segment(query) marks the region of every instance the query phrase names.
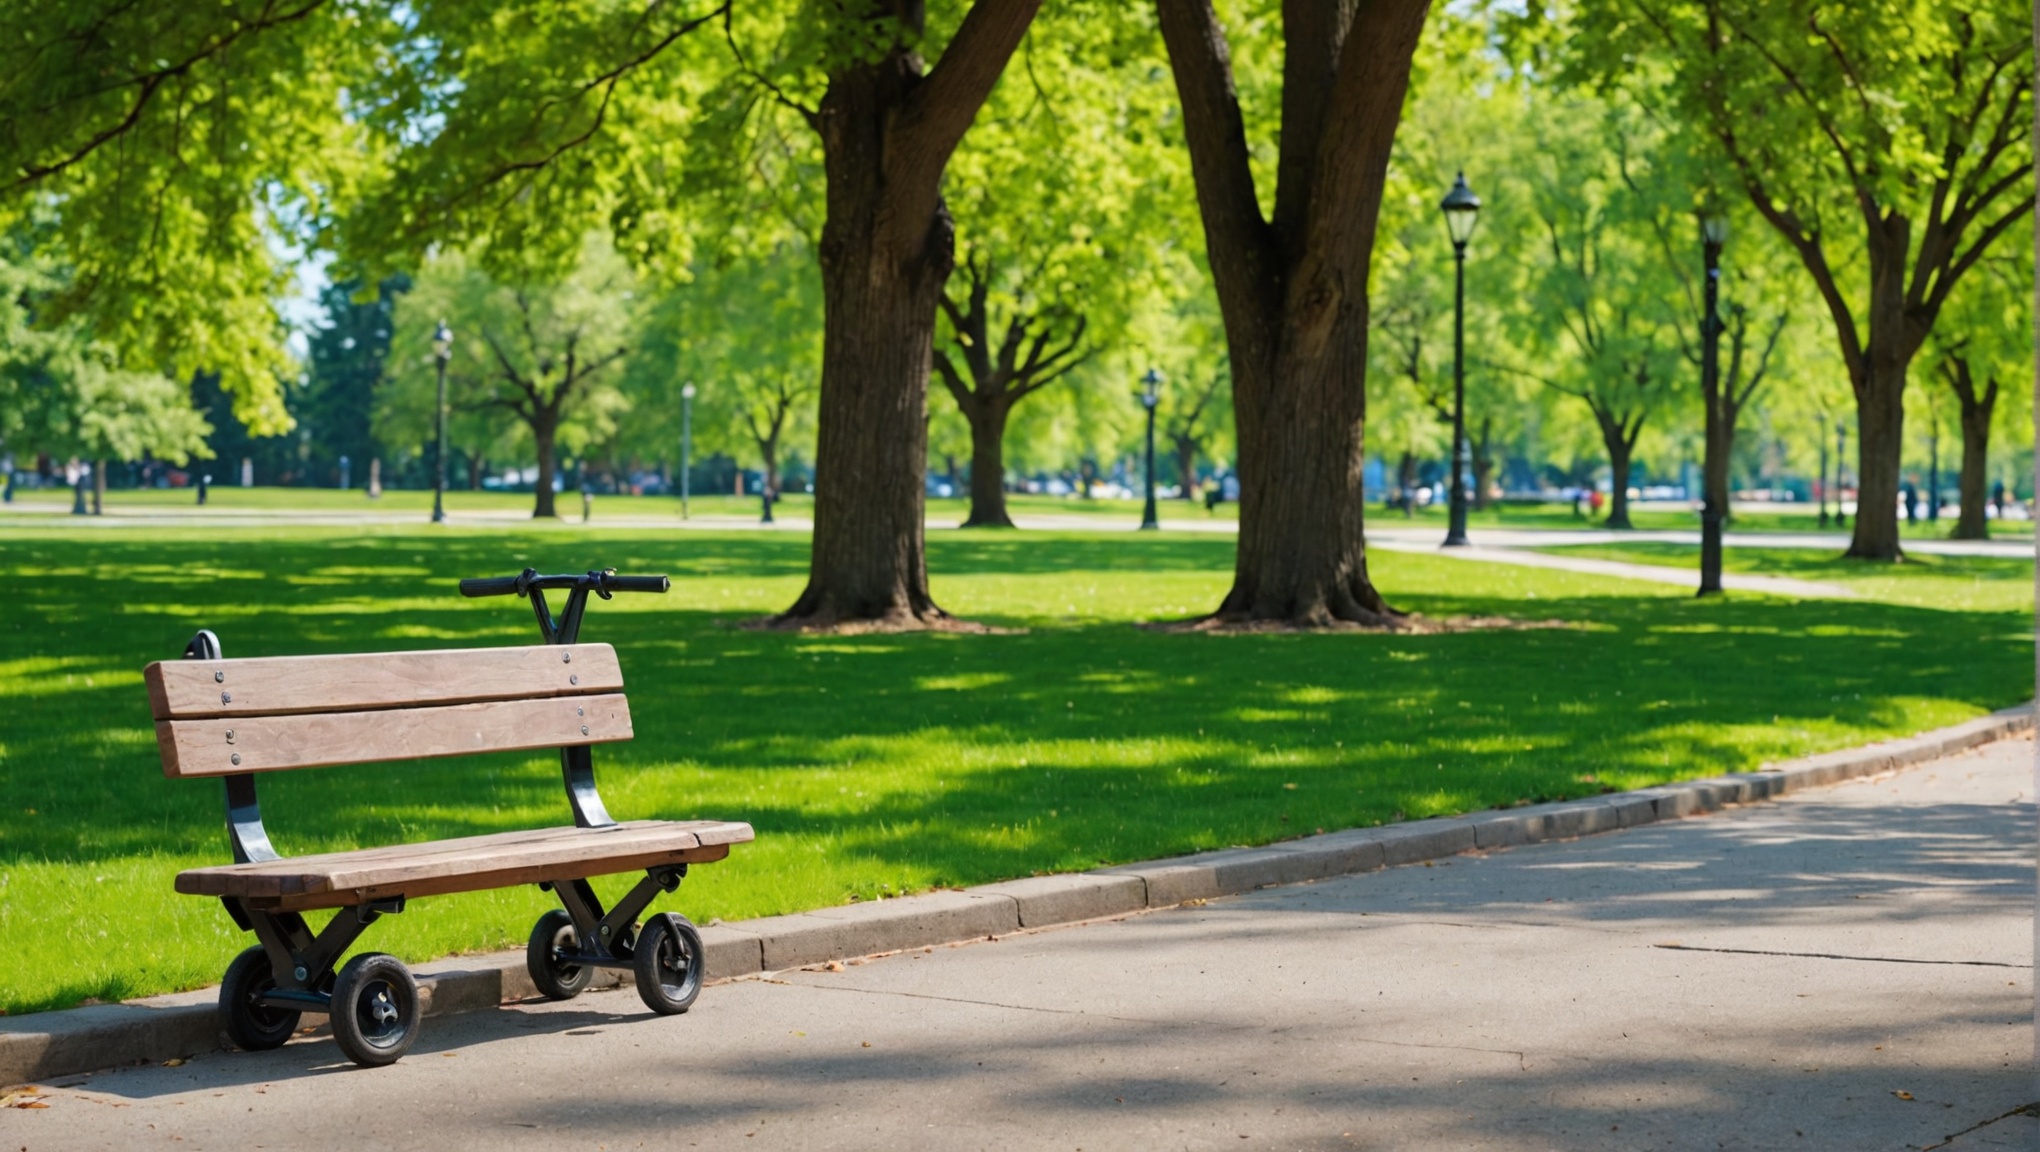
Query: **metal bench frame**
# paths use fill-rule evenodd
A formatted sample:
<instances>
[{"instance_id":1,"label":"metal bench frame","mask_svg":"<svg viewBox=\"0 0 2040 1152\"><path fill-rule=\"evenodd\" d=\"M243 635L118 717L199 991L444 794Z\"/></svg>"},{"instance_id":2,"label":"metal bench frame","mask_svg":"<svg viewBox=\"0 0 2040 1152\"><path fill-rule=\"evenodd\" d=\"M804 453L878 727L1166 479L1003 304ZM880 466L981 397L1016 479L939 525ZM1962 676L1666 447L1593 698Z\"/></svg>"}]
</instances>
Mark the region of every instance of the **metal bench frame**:
<instances>
[{"instance_id":1,"label":"metal bench frame","mask_svg":"<svg viewBox=\"0 0 2040 1152\"><path fill-rule=\"evenodd\" d=\"M405 897L399 896L341 907L322 930L314 934L300 912L255 908L236 896L219 897L231 918L244 931L252 931L269 957L275 987L255 998L263 1007L330 1013L335 962L383 915L404 912ZM635 964L633 945L638 919L660 894L676 892L688 871L687 863L653 866L615 905L607 910L587 879L537 884L557 896L575 926L579 950L557 957L560 963L583 967L631 970ZM546 645L576 644L590 592L609 600L615 577L613 571L592 571L576 577L543 577L530 569L504 580L462 581L463 594L515 593L529 598ZM235 864L280 861L263 824L253 773L224 775L227 833ZM591 746L561 747L563 784L578 828L616 827L597 791ZM201 629L184 649L184 659L221 660L224 654L215 633ZM570 589L563 613L555 619L543 593L546 586Z\"/></svg>"}]
</instances>

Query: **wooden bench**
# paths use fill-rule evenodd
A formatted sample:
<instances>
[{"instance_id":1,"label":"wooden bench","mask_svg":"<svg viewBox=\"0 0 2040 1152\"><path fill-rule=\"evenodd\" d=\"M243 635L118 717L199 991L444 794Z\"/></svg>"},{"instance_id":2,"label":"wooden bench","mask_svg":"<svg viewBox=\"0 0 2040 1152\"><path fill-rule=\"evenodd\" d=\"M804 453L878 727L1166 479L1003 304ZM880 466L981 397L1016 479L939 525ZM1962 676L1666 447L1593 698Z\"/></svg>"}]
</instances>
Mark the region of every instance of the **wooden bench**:
<instances>
[{"instance_id":1,"label":"wooden bench","mask_svg":"<svg viewBox=\"0 0 2040 1152\"><path fill-rule=\"evenodd\" d=\"M175 877L177 892L220 898L237 924L259 940L229 964L220 992L227 1033L244 1050L275 1048L290 1039L304 1011L329 1013L335 1040L357 1064L390 1064L415 1041L420 1016L417 982L398 959L378 952L356 955L336 972L333 964L373 921L418 897L534 883L557 894L564 907L542 915L530 935L526 966L541 993L568 999L588 987L594 967L630 968L642 998L656 1013L684 1013L700 990L703 950L697 929L675 912L639 919L659 893L675 891L690 865L724 859L732 846L754 838L749 824L709 820L615 822L595 789L591 746L633 737L620 666L610 645L575 643L588 593L665 589L665 577L541 576L528 570L520 577L462 583L467 595L516 592L530 597L548 644L526 647L226 660L213 633L200 631L181 660L150 664L145 671L166 776L224 780L232 864L187 870ZM546 748L559 748L573 825L287 858L274 851L262 823L252 774L280 770ZM588 878L643 870L645 877L605 911ZM566 612L556 621L544 603L544 587L572 588ZM340 910L315 934L301 913L328 908Z\"/></svg>"}]
</instances>

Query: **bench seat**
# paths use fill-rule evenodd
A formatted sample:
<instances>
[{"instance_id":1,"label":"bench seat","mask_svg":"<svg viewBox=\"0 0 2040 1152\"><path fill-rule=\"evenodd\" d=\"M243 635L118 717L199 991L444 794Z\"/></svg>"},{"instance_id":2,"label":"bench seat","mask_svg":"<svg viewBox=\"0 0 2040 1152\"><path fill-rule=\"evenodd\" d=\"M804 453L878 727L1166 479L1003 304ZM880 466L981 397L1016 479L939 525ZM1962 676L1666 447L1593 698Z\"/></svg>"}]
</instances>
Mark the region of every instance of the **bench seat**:
<instances>
[{"instance_id":1,"label":"bench seat","mask_svg":"<svg viewBox=\"0 0 2040 1152\"><path fill-rule=\"evenodd\" d=\"M186 870L176 876L176 892L195 895L236 897L255 909L289 911L353 906L397 896L416 897L616 874L668 864L712 862L726 858L731 845L751 841L755 834L747 822L705 821L636 821L594 828L555 827Z\"/></svg>"}]
</instances>

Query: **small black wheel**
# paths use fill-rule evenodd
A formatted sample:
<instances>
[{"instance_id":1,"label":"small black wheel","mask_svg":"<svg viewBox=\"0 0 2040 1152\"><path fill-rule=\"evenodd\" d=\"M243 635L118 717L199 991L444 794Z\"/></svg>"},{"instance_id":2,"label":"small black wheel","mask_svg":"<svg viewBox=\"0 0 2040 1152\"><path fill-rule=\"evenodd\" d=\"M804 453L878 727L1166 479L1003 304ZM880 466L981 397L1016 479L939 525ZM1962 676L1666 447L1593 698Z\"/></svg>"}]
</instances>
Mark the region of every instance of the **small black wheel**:
<instances>
[{"instance_id":1,"label":"small black wheel","mask_svg":"<svg viewBox=\"0 0 2040 1152\"><path fill-rule=\"evenodd\" d=\"M554 909L542 915L534 926L527 946L527 970L539 992L550 999L562 1001L574 998L587 988L592 980L593 970L585 966L561 963L559 957L562 952L574 953L579 947L578 933L570 915L564 909Z\"/></svg>"},{"instance_id":2,"label":"small black wheel","mask_svg":"<svg viewBox=\"0 0 2040 1152\"><path fill-rule=\"evenodd\" d=\"M243 951L232 961L225 974L220 993L220 1004L227 1034L236 1046L246 1051L272 1050L285 1044L299 1025L301 1012L261 1005L257 998L277 987L271 964L264 947L254 946Z\"/></svg>"},{"instance_id":3,"label":"small black wheel","mask_svg":"<svg viewBox=\"0 0 2040 1152\"><path fill-rule=\"evenodd\" d=\"M417 983L409 970L399 959L384 953L364 953L349 960L339 973L333 989L329 1016L334 1037L343 1052L359 1066L381 1066L395 1062L411 1047L419 1031L421 1012Z\"/></svg>"},{"instance_id":4,"label":"small black wheel","mask_svg":"<svg viewBox=\"0 0 2040 1152\"><path fill-rule=\"evenodd\" d=\"M660 1014L685 1013L698 995L702 981L704 949L700 934L694 925L684 917L674 913L662 913L647 920L637 938L633 959L637 988L642 999L651 1010Z\"/></svg>"}]
</instances>

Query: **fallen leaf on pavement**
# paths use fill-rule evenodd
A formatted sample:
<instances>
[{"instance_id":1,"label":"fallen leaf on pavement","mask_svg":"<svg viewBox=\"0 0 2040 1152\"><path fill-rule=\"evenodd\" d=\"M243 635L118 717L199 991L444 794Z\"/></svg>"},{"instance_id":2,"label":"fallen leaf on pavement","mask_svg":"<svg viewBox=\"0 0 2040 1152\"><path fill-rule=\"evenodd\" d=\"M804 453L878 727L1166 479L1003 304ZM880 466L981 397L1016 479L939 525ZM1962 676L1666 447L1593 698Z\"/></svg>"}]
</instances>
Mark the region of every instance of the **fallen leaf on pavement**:
<instances>
[{"instance_id":1,"label":"fallen leaf on pavement","mask_svg":"<svg viewBox=\"0 0 2040 1152\"><path fill-rule=\"evenodd\" d=\"M1907 1091L1895 1090L1891 1093L1900 1100L1910 1101L1914 1099L1913 1095Z\"/></svg>"}]
</instances>

